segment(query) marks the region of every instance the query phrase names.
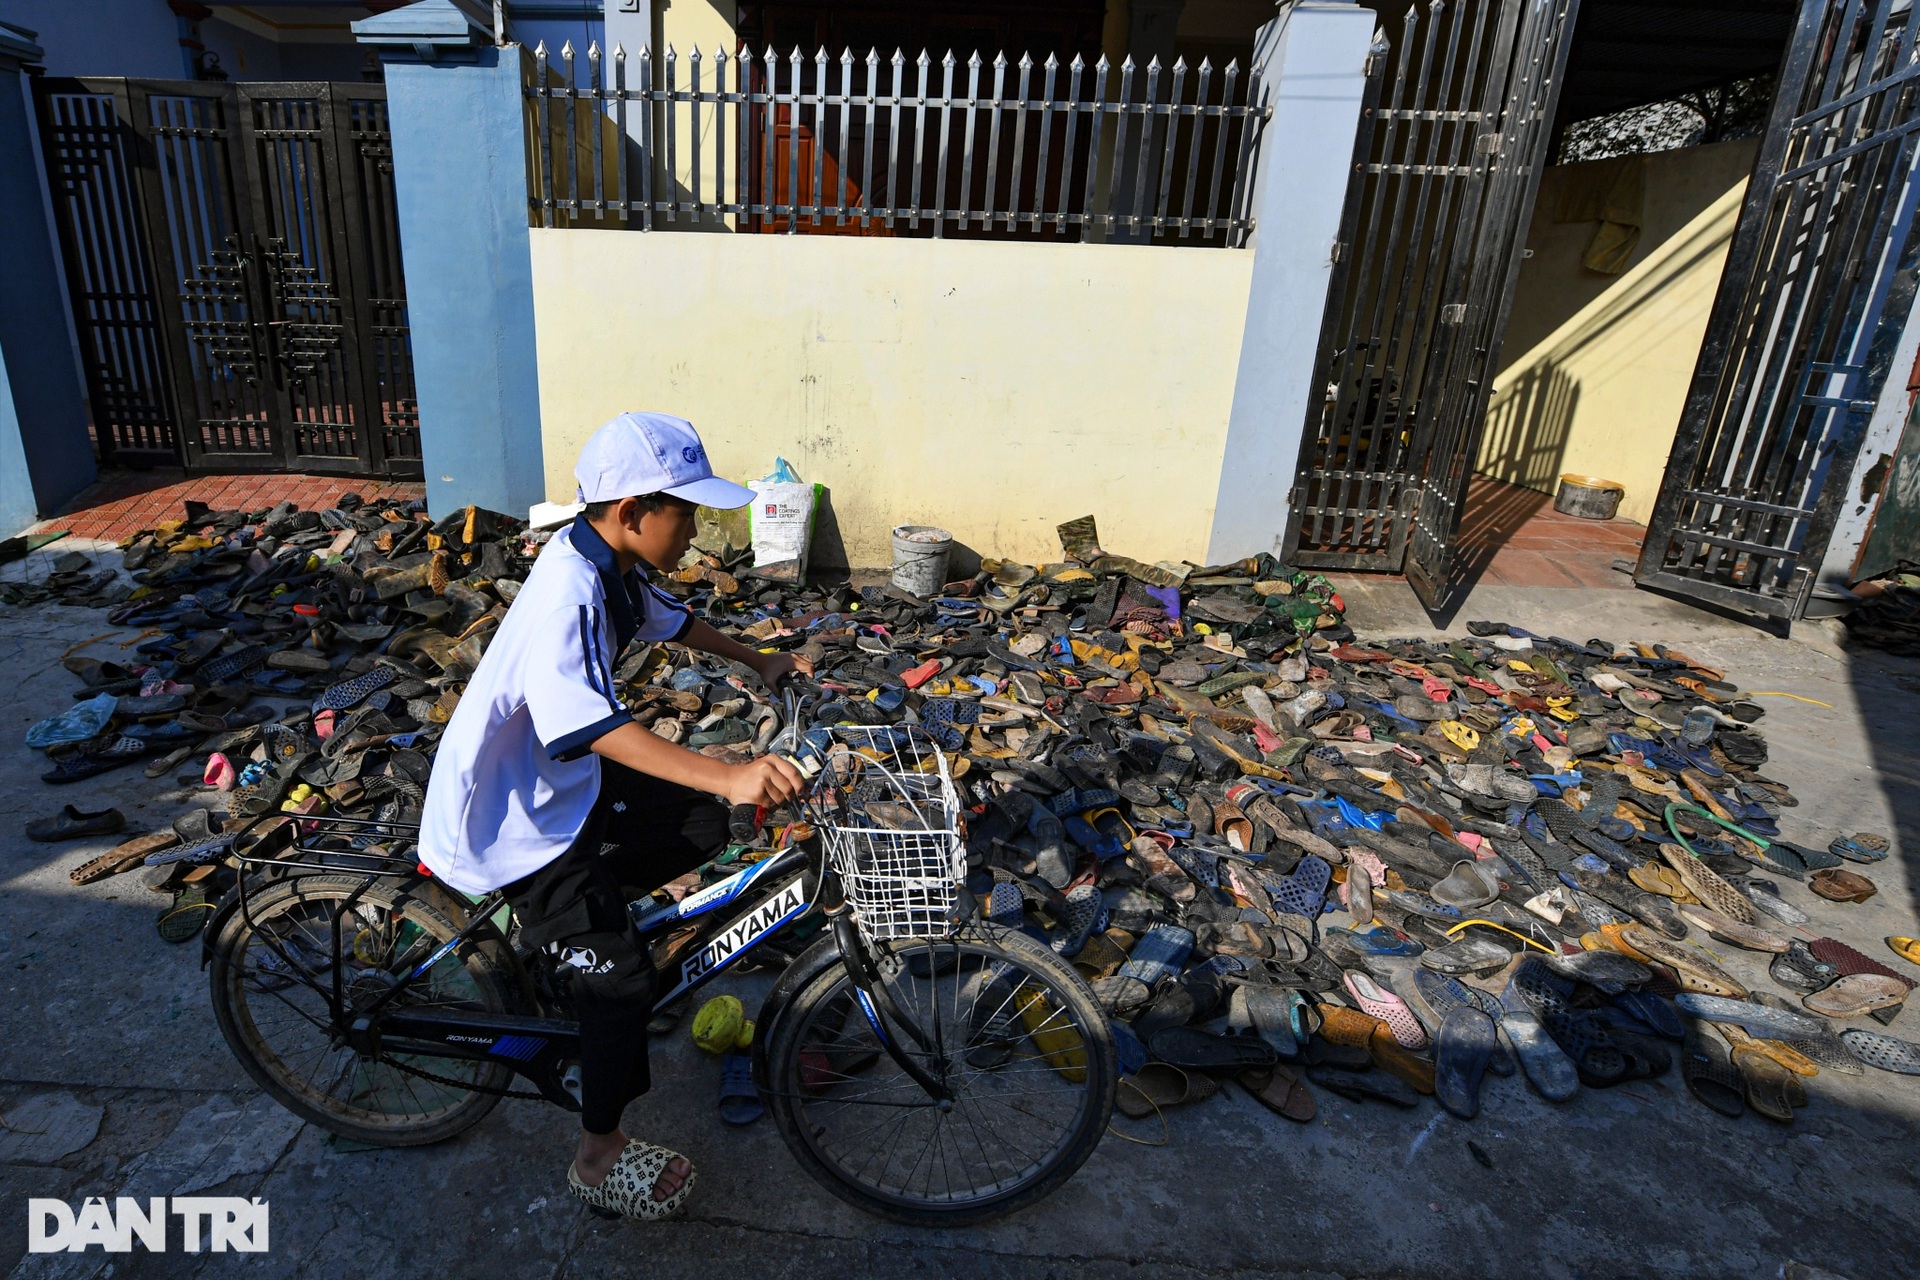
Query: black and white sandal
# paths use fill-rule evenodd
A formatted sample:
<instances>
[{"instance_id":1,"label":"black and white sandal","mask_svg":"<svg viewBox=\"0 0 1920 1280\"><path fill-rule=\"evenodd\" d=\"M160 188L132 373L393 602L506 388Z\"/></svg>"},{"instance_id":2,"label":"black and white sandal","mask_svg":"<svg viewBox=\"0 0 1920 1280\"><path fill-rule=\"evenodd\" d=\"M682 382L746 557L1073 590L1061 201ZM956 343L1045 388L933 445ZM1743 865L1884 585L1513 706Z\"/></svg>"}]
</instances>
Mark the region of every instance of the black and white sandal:
<instances>
[{"instance_id":1,"label":"black and white sandal","mask_svg":"<svg viewBox=\"0 0 1920 1280\"><path fill-rule=\"evenodd\" d=\"M689 1172L677 1191L665 1200L654 1200L653 1193L655 1184L670 1162L681 1157L678 1153L634 1138L627 1145L605 1178L595 1187L580 1182L575 1167L569 1166L568 1182L571 1193L590 1207L636 1220L650 1221L668 1218L680 1209L695 1185L697 1176L689 1161Z\"/></svg>"}]
</instances>

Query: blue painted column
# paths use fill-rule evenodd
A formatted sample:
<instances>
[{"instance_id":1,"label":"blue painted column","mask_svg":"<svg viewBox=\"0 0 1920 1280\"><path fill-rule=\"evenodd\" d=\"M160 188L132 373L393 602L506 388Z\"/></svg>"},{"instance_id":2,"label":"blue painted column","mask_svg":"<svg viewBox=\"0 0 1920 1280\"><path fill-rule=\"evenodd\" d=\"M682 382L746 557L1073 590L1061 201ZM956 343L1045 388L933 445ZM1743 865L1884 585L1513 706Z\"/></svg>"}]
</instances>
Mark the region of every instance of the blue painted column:
<instances>
[{"instance_id":1,"label":"blue painted column","mask_svg":"<svg viewBox=\"0 0 1920 1280\"><path fill-rule=\"evenodd\" d=\"M1273 114L1262 135L1251 205L1255 223L1251 286L1207 557L1212 564L1281 549L1309 401L1323 394L1310 385L1365 84L1365 64L1378 15L1347 0L1300 0L1260 29L1253 65L1262 69L1261 91Z\"/></svg>"},{"instance_id":2,"label":"blue painted column","mask_svg":"<svg viewBox=\"0 0 1920 1280\"><path fill-rule=\"evenodd\" d=\"M24 91L21 65L42 59L43 50L20 28L0 25L0 538L18 532L42 513L54 512L97 477L88 428L88 416L65 308L65 290L54 233L46 217L40 165L33 142L33 124Z\"/></svg>"},{"instance_id":3,"label":"blue painted column","mask_svg":"<svg viewBox=\"0 0 1920 1280\"><path fill-rule=\"evenodd\" d=\"M429 508L440 515L470 503L519 516L545 497L530 252L521 48L493 45L492 36L448 0L423 1L353 24L357 39L382 51L392 136L397 204Z\"/></svg>"}]
</instances>

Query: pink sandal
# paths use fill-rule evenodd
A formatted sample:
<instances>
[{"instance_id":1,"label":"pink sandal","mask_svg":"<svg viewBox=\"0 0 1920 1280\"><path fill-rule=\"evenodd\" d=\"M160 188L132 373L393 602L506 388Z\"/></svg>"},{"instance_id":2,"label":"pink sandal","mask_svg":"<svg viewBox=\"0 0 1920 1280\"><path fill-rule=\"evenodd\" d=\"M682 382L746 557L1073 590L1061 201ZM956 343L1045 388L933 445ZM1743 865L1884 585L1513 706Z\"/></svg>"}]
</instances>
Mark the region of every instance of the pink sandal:
<instances>
[{"instance_id":1,"label":"pink sandal","mask_svg":"<svg viewBox=\"0 0 1920 1280\"><path fill-rule=\"evenodd\" d=\"M1350 971L1345 978L1345 988L1363 1012L1386 1023L1400 1046L1409 1049L1420 1049L1428 1043L1426 1033L1410 1009L1396 996L1382 989L1367 975Z\"/></svg>"},{"instance_id":2,"label":"pink sandal","mask_svg":"<svg viewBox=\"0 0 1920 1280\"><path fill-rule=\"evenodd\" d=\"M235 769L228 757L216 751L208 759L203 778L203 783L222 792L230 791L234 786L236 779Z\"/></svg>"}]
</instances>

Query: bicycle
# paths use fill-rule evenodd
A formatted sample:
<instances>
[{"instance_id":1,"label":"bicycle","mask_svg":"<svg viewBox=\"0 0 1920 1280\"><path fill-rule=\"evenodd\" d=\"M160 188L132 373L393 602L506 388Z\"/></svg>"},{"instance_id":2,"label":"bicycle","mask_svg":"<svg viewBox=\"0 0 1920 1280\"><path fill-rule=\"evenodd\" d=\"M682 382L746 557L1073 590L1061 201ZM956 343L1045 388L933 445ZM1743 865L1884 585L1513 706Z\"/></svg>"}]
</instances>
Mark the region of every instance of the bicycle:
<instances>
[{"instance_id":1,"label":"bicycle","mask_svg":"<svg viewBox=\"0 0 1920 1280\"><path fill-rule=\"evenodd\" d=\"M1046 1197L1084 1164L1106 1130L1118 1084L1112 1032L1084 979L1040 941L979 919L963 889L964 853L948 763L921 728L798 728L802 703L789 691L789 755L815 774L801 810L815 833L676 903L634 902L636 924L664 977L655 1013L690 995L780 934L818 914L826 927L779 975L757 1014L753 1075L782 1138L805 1170L833 1194L870 1213L913 1225L962 1225L1014 1212ZM546 952L516 949L504 894L471 901L432 878L410 855L418 828L368 819L267 816L236 841L240 880L207 924L202 950L218 1025L243 1067L280 1104L325 1130L376 1146L441 1142L479 1123L503 1097L532 1097L578 1111L578 1026L567 1018L567 972Z\"/></svg>"}]
</instances>

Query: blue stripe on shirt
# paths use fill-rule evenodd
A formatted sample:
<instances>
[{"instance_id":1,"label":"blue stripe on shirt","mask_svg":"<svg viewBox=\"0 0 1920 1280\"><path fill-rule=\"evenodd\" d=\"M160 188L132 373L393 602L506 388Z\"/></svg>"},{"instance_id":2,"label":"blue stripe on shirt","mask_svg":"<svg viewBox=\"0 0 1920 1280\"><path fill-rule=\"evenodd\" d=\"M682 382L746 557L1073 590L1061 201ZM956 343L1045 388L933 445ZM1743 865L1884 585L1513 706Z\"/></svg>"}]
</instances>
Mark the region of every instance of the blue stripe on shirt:
<instances>
[{"instance_id":1,"label":"blue stripe on shirt","mask_svg":"<svg viewBox=\"0 0 1920 1280\"><path fill-rule=\"evenodd\" d=\"M623 711L593 724L567 734L548 745L549 757L556 761L571 761L589 754L592 744L600 738L632 721L631 715Z\"/></svg>"},{"instance_id":2,"label":"blue stripe on shirt","mask_svg":"<svg viewBox=\"0 0 1920 1280\"><path fill-rule=\"evenodd\" d=\"M595 692L605 696L607 691L597 682L598 667L595 657L594 632L598 629L593 625L589 607L584 605L578 607L578 615L583 666L586 680Z\"/></svg>"}]
</instances>

